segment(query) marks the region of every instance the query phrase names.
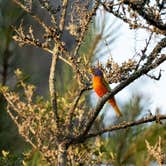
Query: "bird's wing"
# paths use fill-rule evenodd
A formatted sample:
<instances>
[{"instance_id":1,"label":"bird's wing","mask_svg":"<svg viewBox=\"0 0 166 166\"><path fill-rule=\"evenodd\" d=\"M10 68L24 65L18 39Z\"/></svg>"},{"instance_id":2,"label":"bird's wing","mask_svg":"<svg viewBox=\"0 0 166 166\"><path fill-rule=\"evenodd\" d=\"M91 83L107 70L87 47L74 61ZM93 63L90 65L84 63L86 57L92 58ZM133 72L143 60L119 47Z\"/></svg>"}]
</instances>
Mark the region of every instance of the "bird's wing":
<instances>
[{"instance_id":1,"label":"bird's wing","mask_svg":"<svg viewBox=\"0 0 166 166\"><path fill-rule=\"evenodd\" d=\"M102 81L103 85L108 89L109 92L111 89L109 85L105 80L103 76Z\"/></svg>"}]
</instances>

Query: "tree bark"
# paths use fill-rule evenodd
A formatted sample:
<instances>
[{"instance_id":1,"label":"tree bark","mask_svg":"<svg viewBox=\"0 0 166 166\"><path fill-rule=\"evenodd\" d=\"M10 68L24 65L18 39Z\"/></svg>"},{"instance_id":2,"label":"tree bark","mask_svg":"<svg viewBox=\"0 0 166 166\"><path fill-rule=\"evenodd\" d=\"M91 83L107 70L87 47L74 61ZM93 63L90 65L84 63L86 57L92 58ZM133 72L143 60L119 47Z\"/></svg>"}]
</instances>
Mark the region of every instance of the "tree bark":
<instances>
[{"instance_id":1,"label":"tree bark","mask_svg":"<svg viewBox=\"0 0 166 166\"><path fill-rule=\"evenodd\" d=\"M67 164L67 151L68 147L67 147L66 143L63 142L59 144L58 149L58 166L66 166Z\"/></svg>"}]
</instances>

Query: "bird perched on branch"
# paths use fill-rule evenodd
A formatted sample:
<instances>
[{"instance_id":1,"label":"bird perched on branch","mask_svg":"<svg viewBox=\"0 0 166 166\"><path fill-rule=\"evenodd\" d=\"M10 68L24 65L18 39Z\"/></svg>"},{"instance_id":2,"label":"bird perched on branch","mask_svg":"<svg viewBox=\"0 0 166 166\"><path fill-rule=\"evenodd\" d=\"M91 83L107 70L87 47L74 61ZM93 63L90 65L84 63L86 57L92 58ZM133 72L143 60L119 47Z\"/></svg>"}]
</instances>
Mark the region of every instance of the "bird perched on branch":
<instances>
[{"instance_id":1,"label":"bird perched on branch","mask_svg":"<svg viewBox=\"0 0 166 166\"><path fill-rule=\"evenodd\" d=\"M96 68L92 68L91 71L93 75L93 79L92 80L93 84L93 88L95 92L96 92L99 97L101 97L111 90L111 88L110 88L108 83L106 82L104 78L103 73L100 69ZM108 101L111 105L113 108L115 112L118 117L123 115L122 114L122 112L121 114L119 107L117 105L116 101L114 97L110 98Z\"/></svg>"}]
</instances>

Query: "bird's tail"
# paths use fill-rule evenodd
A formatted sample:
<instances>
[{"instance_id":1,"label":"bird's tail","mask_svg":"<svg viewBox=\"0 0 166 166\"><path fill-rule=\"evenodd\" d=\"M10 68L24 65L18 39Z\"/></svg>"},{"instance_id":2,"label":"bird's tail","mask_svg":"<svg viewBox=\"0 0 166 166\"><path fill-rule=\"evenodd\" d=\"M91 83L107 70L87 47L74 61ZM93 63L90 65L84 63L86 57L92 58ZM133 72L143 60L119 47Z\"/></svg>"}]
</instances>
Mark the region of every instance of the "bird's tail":
<instances>
[{"instance_id":1,"label":"bird's tail","mask_svg":"<svg viewBox=\"0 0 166 166\"><path fill-rule=\"evenodd\" d=\"M122 116L122 114L117 104L116 103L115 99L114 98L114 97L110 99L109 102L113 108L115 112L118 117Z\"/></svg>"}]
</instances>

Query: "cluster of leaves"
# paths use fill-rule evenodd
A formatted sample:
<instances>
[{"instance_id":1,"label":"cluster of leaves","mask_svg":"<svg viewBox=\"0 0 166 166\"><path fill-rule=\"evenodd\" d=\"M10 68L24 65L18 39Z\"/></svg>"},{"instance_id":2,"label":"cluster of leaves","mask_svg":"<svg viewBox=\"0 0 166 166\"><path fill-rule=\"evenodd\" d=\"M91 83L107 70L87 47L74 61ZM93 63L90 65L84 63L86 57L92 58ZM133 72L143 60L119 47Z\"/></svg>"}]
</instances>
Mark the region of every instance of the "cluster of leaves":
<instances>
[{"instance_id":1,"label":"cluster of leaves","mask_svg":"<svg viewBox=\"0 0 166 166\"><path fill-rule=\"evenodd\" d=\"M0 155L0 165L2 166L6 165L4 166L34 166L38 165L38 166L42 165L44 166L48 166L48 163L47 162L39 151L33 150L34 151L30 150L29 150L23 153L19 154L11 153L7 151L3 150L2 151L2 155Z\"/></svg>"},{"instance_id":2,"label":"cluster of leaves","mask_svg":"<svg viewBox=\"0 0 166 166\"><path fill-rule=\"evenodd\" d=\"M22 154L21 155L11 154L9 152L2 150L2 154L0 156L0 164L1 166L8 165L6 166L11 165L16 166L20 165L18 166L22 165L23 158L24 158Z\"/></svg>"},{"instance_id":3,"label":"cluster of leaves","mask_svg":"<svg viewBox=\"0 0 166 166\"><path fill-rule=\"evenodd\" d=\"M50 104L48 101L44 101L42 98L36 97L33 100L33 96L35 87L32 85L28 84L28 85L24 82L24 78L25 78L22 72L19 69L15 71L18 81L18 85L20 90L22 89L23 93L21 95L16 92L12 92L6 87L2 87L1 90L5 98L9 104L8 107L7 111L10 116L17 126L20 134L25 140L27 142L35 149L40 149L40 151L44 153L46 158L53 158L56 156L55 152L51 150L51 147L56 147L54 134L56 133L56 126L54 120L54 114L51 110L50 108Z\"/></svg>"},{"instance_id":4,"label":"cluster of leaves","mask_svg":"<svg viewBox=\"0 0 166 166\"><path fill-rule=\"evenodd\" d=\"M129 59L128 61L124 62L120 65L117 63L111 58L109 58L111 59L107 61L106 66L104 66L100 63L99 63L93 68L97 68L96 67L102 70L104 73L106 79L110 84L113 83L117 83L127 79L134 71L136 69L137 63L134 59Z\"/></svg>"}]
</instances>

